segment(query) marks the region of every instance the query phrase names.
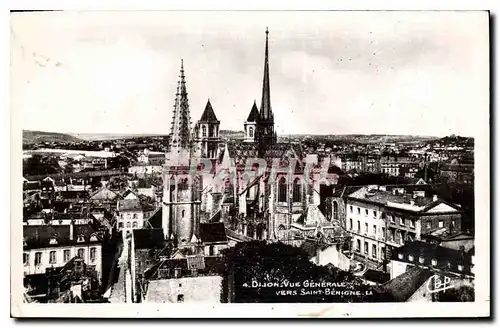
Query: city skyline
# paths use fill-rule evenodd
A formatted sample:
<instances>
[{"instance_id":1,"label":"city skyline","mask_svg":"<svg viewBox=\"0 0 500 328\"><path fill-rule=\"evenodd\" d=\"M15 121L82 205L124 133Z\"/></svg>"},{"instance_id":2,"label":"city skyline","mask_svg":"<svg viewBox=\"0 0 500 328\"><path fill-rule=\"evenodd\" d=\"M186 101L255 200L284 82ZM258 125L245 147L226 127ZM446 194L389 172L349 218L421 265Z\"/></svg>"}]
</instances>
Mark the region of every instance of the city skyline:
<instances>
[{"instance_id":1,"label":"city skyline","mask_svg":"<svg viewBox=\"0 0 500 328\"><path fill-rule=\"evenodd\" d=\"M277 134L386 134L444 136L452 134L475 137L481 116L474 113L482 107L488 108L488 58L483 58L489 37L478 38L475 29L459 23L463 15L475 15L480 29L488 20L478 13L384 13L352 12L318 14L314 24L298 24L292 28L290 24L299 15L308 15L300 12L271 13L257 12L243 14L224 12L203 13L193 12L177 14L163 12L147 13L107 13L85 12L60 15L44 13L12 15L12 48L13 110L19 110L23 129L67 133L169 134L174 96L180 61L184 59L192 122L197 122L209 98L223 130L241 130L254 100L260 104L264 54L264 30L269 27L271 98ZM280 20L280 24L272 23L272 18Z\"/></svg>"}]
</instances>

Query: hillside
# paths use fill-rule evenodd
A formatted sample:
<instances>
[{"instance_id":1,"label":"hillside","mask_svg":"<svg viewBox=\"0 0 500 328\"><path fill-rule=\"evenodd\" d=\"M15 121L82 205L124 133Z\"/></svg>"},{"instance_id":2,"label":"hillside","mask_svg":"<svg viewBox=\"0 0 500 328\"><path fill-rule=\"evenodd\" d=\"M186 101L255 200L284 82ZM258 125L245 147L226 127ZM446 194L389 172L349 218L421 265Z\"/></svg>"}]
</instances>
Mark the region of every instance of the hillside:
<instances>
[{"instance_id":1,"label":"hillside","mask_svg":"<svg viewBox=\"0 0 500 328\"><path fill-rule=\"evenodd\" d=\"M81 142L82 140L76 137L72 136L68 134L61 133L47 132L39 131L23 130L23 144L32 144L44 142L49 142L68 143Z\"/></svg>"}]
</instances>

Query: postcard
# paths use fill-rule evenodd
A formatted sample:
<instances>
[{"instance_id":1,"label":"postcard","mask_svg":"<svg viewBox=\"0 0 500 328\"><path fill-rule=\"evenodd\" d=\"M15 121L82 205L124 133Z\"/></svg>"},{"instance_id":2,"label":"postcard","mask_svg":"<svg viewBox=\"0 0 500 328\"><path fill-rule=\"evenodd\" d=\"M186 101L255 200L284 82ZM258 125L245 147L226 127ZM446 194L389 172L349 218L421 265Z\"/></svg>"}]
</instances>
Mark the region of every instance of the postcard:
<instances>
[{"instance_id":1,"label":"postcard","mask_svg":"<svg viewBox=\"0 0 500 328\"><path fill-rule=\"evenodd\" d=\"M489 317L490 313L489 22L489 12L485 11L44 11L11 13L11 113L12 117L11 316L20 317L204 318L311 317Z\"/></svg>"}]
</instances>

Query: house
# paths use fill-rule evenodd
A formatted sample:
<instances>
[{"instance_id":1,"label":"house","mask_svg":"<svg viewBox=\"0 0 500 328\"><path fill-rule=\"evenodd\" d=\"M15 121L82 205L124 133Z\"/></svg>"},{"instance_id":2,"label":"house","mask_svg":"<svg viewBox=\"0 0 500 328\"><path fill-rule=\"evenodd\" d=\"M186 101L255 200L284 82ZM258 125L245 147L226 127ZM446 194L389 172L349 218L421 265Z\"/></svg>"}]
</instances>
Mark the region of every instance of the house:
<instances>
[{"instance_id":1,"label":"house","mask_svg":"<svg viewBox=\"0 0 500 328\"><path fill-rule=\"evenodd\" d=\"M407 271L412 267L416 267L425 268L433 272L458 278L462 278L470 281L474 279L472 253L468 253L463 250L457 250L419 241L413 241L405 244L404 246L394 249L390 262L390 270L391 280Z\"/></svg>"},{"instance_id":2,"label":"house","mask_svg":"<svg viewBox=\"0 0 500 328\"><path fill-rule=\"evenodd\" d=\"M144 274L147 281L143 301L147 303L219 303L224 302L227 297L223 292L223 281L222 274L224 270L224 263L221 257L214 256L206 256L195 255L180 259L166 259L158 261L159 262Z\"/></svg>"},{"instance_id":3,"label":"house","mask_svg":"<svg viewBox=\"0 0 500 328\"><path fill-rule=\"evenodd\" d=\"M416 267L412 267L407 271L385 283L380 287L380 291L389 293L396 302L428 301L431 301L432 294L428 290L427 286L429 280L434 275L431 271L424 268Z\"/></svg>"},{"instance_id":4,"label":"house","mask_svg":"<svg viewBox=\"0 0 500 328\"><path fill-rule=\"evenodd\" d=\"M220 222L216 222L214 223L201 223L199 229L200 239L202 243L204 250L205 256L215 256L219 255L222 250L228 247L228 237L227 239L224 223Z\"/></svg>"},{"instance_id":5,"label":"house","mask_svg":"<svg viewBox=\"0 0 500 328\"><path fill-rule=\"evenodd\" d=\"M27 275L45 274L48 268L55 268L63 266L75 257L80 257L89 266L93 267L98 274L99 281L100 281L102 272L102 262L101 258L102 250L102 242L99 235L93 225L89 224L71 224L49 225L23 225L23 254L24 274Z\"/></svg>"},{"instance_id":6,"label":"house","mask_svg":"<svg viewBox=\"0 0 500 328\"><path fill-rule=\"evenodd\" d=\"M113 191L106 187L102 187L102 188L96 191L89 196L90 200L94 202L99 202L114 201L120 196L114 191Z\"/></svg>"},{"instance_id":7,"label":"house","mask_svg":"<svg viewBox=\"0 0 500 328\"><path fill-rule=\"evenodd\" d=\"M117 229L118 231L127 232L131 231L133 229L139 229L143 228L144 224L144 214L143 207L139 199L122 199L117 201L117 212L118 210L117 225L118 223Z\"/></svg>"}]
</instances>

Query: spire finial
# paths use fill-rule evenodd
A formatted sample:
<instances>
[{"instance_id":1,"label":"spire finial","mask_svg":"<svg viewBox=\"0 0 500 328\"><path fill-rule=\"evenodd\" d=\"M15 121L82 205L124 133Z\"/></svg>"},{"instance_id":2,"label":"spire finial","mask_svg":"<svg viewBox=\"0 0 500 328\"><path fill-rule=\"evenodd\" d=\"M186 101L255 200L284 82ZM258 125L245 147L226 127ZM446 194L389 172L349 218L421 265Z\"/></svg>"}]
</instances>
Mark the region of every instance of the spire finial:
<instances>
[{"instance_id":1,"label":"spire finial","mask_svg":"<svg viewBox=\"0 0 500 328\"><path fill-rule=\"evenodd\" d=\"M269 34L269 31L267 25L266 28L266 34Z\"/></svg>"}]
</instances>

